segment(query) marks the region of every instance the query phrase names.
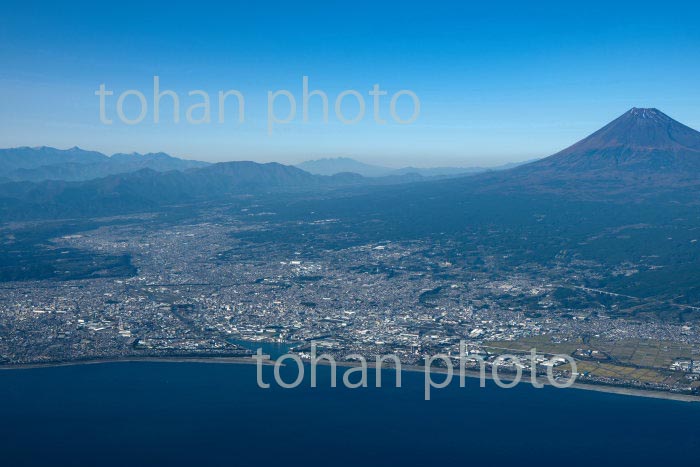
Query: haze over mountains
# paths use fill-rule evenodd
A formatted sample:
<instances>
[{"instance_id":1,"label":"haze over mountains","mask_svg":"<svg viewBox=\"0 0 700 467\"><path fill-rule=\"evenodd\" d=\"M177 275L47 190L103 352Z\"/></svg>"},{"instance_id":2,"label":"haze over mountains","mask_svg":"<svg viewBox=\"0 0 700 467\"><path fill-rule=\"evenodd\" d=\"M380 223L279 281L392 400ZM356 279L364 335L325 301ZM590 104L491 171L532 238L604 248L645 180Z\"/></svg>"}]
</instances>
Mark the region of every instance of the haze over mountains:
<instances>
[{"instance_id":1,"label":"haze over mountains","mask_svg":"<svg viewBox=\"0 0 700 467\"><path fill-rule=\"evenodd\" d=\"M0 149L0 179L15 181L32 181L53 180L76 181L88 180L115 174L134 172L141 169L149 169L161 172L173 170L185 170L191 168L203 167L210 164L203 162L176 158L164 153L152 153L144 154L134 153L128 154L118 153L110 156L94 151L88 151L75 147L65 150L43 146L41 147L25 147L6 149Z\"/></svg>"},{"instance_id":2,"label":"haze over mountains","mask_svg":"<svg viewBox=\"0 0 700 467\"><path fill-rule=\"evenodd\" d=\"M244 161L213 164L184 171L173 170L162 172L146 169L89 180L74 182L59 180L48 180L38 183L26 182L12 182L0 184L0 209L7 208L5 215L25 217L21 213L37 213L40 217L105 215L151 209L165 204L193 202L220 199L228 196L300 189L318 189L335 184L339 185L352 183L361 176L350 174L345 176L327 177L316 176L297 168L276 163L259 164L253 162Z\"/></svg>"},{"instance_id":3,"label":"haze over mountains","mask_svg":"<svg viewBox=\"0 0 700 467\"><path fill-rule=\"evenodd\" d=\"M28 181L37 182L47 180L80 181L133 172L143 169L149 169L157 172L180 171L212 165L207 162L177 158L161 152L144 154L134 153L119 153L109 156L99 152L86 150L76 147L64 150L43 146L0 149L0 181ZM512 163L492 168L472 167L438 167L424 168L406 167L397 169L362 163L350 158L340 157L306 161L295 166L300 169L315 175L331 176L344 173L357 174L367 178L391 177L395 179L406 176L403 181L414 181L420 178L447 177L478 173L515 167L523 163Z\"/></svg>"},{"instance_id":4,"label":"haze over mountains","mask_svg":"<svg viewBox=\"0 0 700 467\"><path fill-rule=\"evenodd\" d=\"M57 216L119 212L129 212L166 204L218 199L233 195L288 191L309 191L363 186L394 185L427 180L420 175L371 166L349 159L329 159L305 163L300 166L327 173L342 170L334 175L319 175L294 167L275 163L233 162L213 164L177 159L162 153L141 155L117 154L111 157L77 148L64 151L48 148L20 148L0 151L0 177L26 181L0 184L0 211L7 217ZM605 198L625 194L633 199L640 193L659 193L700 186L700 133L672 119L658 110L633 108L596 132L553 156L510 169L477 174L464 174L460 177L423 183L421 189L400 188L403 197L428 196L431 190L442 193L455 192L449 197L466 196L466 191L519 192L556 192L573 196ZM693 191L686 191L680 194L687 200ZM112 174L102 178L95 178L105 173Z\"/></svg>"},{"instance_id":5,"label":"haze over mountains","mask_svg":"<svg viewBox=\"0 0 700 467\"><path fill-rule=\"evenodd\" d=\"M340 173L347 172L356 173L365 177L374 177L397 176L412 174L416 174L425 177L448 177L485 172L495 170L503 170L521 165L524 163L511 163L491 168L477 167L432 167L428 168L406 167L396 169L376 165L368 164L346 157L339 157L337 158L328 158L306 161L296 165L297 167L314 174L321 175L334 175Z\"/></svg>"}]
</instances>

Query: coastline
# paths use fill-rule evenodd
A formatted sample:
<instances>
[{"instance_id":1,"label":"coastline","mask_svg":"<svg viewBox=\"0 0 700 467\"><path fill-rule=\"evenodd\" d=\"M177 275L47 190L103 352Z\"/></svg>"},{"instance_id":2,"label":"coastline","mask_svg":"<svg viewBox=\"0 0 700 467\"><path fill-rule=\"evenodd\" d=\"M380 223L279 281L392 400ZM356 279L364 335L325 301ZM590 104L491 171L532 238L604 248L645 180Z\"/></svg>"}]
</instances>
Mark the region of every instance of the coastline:
<instances>
[{"instance_id":1,"label":"coastline","mask_svg":"<svg viewBox=\"0 0 700 467\"><path fill-rule=\"evenodd\" d=\"M204 363L227 364L255 364L256 362L249 357L126 357L124 358L114 358L98 359L80 360L60 362L35 363L12 365L0 365L0 371L19 370L26 370L43 368L62 367L86 365L93 365L115 363ZM263 360L263 364L267 366L274 365L274 360Z\"/></svg>"},{"instance_id":2,"label":"coastline","mask_svg":"<svg viewBox=\"0 0 700 467\"><path fill-rule=\"evenodd\" d=\"M671 400L692 403L696 403L700 402L700 396L696 396L662 391L658 391L599 384L595 384L576 382L571 387L562 389L567 390L574 389L637 397ZM480 373L472 370L468 370L464 373L467 378L480 379ZM403 371L424 372L424 368L419 366L408 366L402 368ZM552 386L548 379L538 375L537 382L547 386ZM503 382L508 382L512 381L511 375L505 373L501 378ZM520 384L531 384L530 378L524 374ZM447 372L443 369L439 368L431 369L431 373L442 374ZM493 380L491 372L487 371L484 379ZM458 377L457 372L454 377Z\"/></svg>"},{"instance_id":3,"label":"coastline","mask_svg":"<svg viewBox=\"0 0 700 467\"><path fill-rule=\"evenodd\" d=\"M195 363L218 364L256 365L256 361L250 357L127 357L125 358L115 358L82 360L12 365L0 365L0 371L20 370L87 365L94 365L114 363ZM692 403L700 402L699 396L661 391L648 390L607 385L575 382L569 389L590 391L645 398L660 399ZM402 366L402 371L424 373L425 369L421 366ZM479 371L467 370L465 376L472 379L480 379ZM357 364L350 362L338 362L337 367L357 367ZM437 374L445 374L446 370L442 368L432 368L430 373ZM546 378L538 377L537 382L547 386L552 386ZM275 360L263 360L262 365L271 366L275 364ZM506 372L501 378L504 382L513 381ZM530 378L524 376L520 383L531 384ZM491 372L487 371L484 379L493 380ZM319 365L329 366L328 362L320 360ZM368 362L368 369L375 369L375 365ZM384 370L390 370L394 367L385 367ZM457 372L454 377L459 377Z\"/></svg>"}]
</instances>

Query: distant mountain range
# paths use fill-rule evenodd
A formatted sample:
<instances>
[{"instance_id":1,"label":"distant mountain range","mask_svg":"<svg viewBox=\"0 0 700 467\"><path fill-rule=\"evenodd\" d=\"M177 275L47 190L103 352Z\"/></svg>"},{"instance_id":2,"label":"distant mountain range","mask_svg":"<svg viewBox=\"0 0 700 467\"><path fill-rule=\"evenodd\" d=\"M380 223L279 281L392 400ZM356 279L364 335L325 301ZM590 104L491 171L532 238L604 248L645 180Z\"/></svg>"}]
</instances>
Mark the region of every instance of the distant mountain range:
<instances>
[{"instance_id":1,"label":"distant mountain range","mask_svg":"<svg viewBox=\"0 0 700 467\"><path fill-rule=\"evenodd\" d=\"M413 174L372 178L366 178L354 173L343 173L330 176L313 175L296 167L275 163L259 163L248 161L213 163L200 167L159 172L149 168L83 181L49 180L38 182L22 181L0 183L0 217L17 218L81 217L113 214L146 210L167 204L184 204L221 199L231 196L270 193L307 191L355 186L391 185L424 180L420 176Z\"/></svg>"},{"instance_id":2,"label":"distant mountain range","mask_svg":"<svg viewBox=\"0 0 700 467\"><path fill-rule=\"evenodd\" d=\"M48 180L41 182L13 182L0 184L0 209L5 208L8 215L22 216L22 212L39 213L41 217L98 215L143 210L166 204L185 203L214 199L237 194L291 189L300 187L317 188L345 178L319 177L290 166L275 163L261 164L246 161L213 164L184 171L171 170L166 172L160 172L147 168L132 172L83 181Z\"/></svg>"},{"instance_id":3,"label":"distant mountain range","mask_svg":"<svg viewBox=\"0 0 700 467\"><path fill-rule=\"evenodd\" d=\"M347 158L310 161L300 166L328 173L341 170L333 175L314 174L301 168L274 163L232 162L213 164L178 159L164 154L129 155L117 154L111 157L77 148L63 151L50 148L20 148L0 151L0 177L17 181L0 183L0 214L10 218L102 215L148 209L166 204L218 199L233 195L273 192L311 191L331 188L404 184L422 180L420 189L411 185L395 190L401 201L415 198L436 199L431 193L438 193L445 199L462 199L472 193L488 191L502 193L515 191L521 193L552 192L587 198L605 198L624 195L629 200L638 199L640 193L655 194L671 192L685 196L685 201L693 201L695 192L687 187L700 188L700 133L675 121L658 110L634 108L593 134L555 155L513 168L474 174L466 178L435 179L435 173L446 173L447 169L434 169L425 176L407 169L395 170L363 164ZM100 178L93 177L106 172L113 174Z\"/></svg>"},{"instance_id":4,"label":"distant mountain range","mask_svg":"<svg viewBox=\"0 0 700 467\"><path fill-rule=\"evenodd\" d=\"M72 181L85 181L112 175L132 173L142 169L149 169L157 172L180 171L208 166L208 162L180 159L161 152L144 154L134 153L129 154L119 153L109 156L99 152L86 150L76 147L64 150L43 146L0 149L0 183L11 181L26 181L37 182L49 180ZM384 178L386 182L416 181L422 178L441 178L486 172L492 170L502 170L520 165L519 163L508 164L490 169L477 167L466 168L452 167L419 168L407 167L396 169L367 164L348 158L341 157L306 161L295 167L315 175L331 176L341 174L355 174L369 178Z\"/></svg>"},{"instance_id":5,"label":"distant mountain range","mask_svg":"<svg viewBox=\"0 0 700 467\"><path fill-rule=\"evenodd\" d=\"M161 172L176 170L180 171L192 168L203 167L210 164L203 162L176 158L162 152L158 153L138 154L139 153L124 154L120 153L110 156L94 151L87 151L76 147L64 150L44 146L35 148L25 147L6 149L0 149L0 178L9 181L36 181L51 180L78 181L94 179L110 175L133 172L143 169L149 169Z\"/></svg>"},{"instance_id":6,"label":"distant mountain range","mask_svg":"<svg viewBox=\"0 0 700 467\"><path fill-rule=\"evenodd\" d=\"M297 164L297 167L313 174L322 175L333 175L346 172L356 173L365 177L375 177L398 176L409 174L415 174L425 177L449 177L486 172L494 170L505 170L525 163L512 163L490 168L476 167L441 167L425 168L407 167L396 169L375 165L368 164L346 157L339 157L337 158L326 158L307 161Z\"/></svg>"}]
</instances>

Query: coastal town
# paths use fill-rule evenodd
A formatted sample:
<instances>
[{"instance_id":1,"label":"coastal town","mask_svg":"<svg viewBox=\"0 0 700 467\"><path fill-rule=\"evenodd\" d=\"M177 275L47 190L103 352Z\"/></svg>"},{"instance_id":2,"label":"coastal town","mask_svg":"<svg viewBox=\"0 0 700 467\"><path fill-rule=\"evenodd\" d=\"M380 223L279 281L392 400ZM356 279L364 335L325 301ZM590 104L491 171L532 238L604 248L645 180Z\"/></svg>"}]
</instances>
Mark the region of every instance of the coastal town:
<instances>
[{"instance_id":1,"label":"coastal town","mask_svg":"<svg viewBox=\"0 0 700 467\"><path fill-rule=\"evenodd\" d=\"M241 222L241 214L227 217L218 212L217 223L203 219L186 224L145 227L137 215L133 220L51 239L52 248L67 255L78 249L100 255L127 255L136 271L134 275L96 277L77 280L40 280L2 283L0 298L0 362L6 366L146 358L247 358L261 345L274 344L305 356L311 343L342 362L347 354L377 355L396 354L405 365L421 365L425 357L442 353L458 359L460 342L465 342L472 367L477 365L477 356L491 366L500 354L515 354L520 360L496 363L506 372L518 366L529 370L531 349L535 349L538 373L553 369L559 377L569 377L572 369L554 356L566 354L577 361L577 382L694 395L700 386L700 332L695 325L626 318L618 302L596 303L599 292L581 287L586 274L596 274L590 265L566 265L572 271L550 270L537 266L512 268L501 267L497 256L486 250L469 253L479 258L478 267L464 262L444 244L413 241L360 244L339 248L301 248L295 243L286 244L247 240L252 231L270 229L272 224L264 215ZM333 219L323 219L315 225L335 223ZM579 278L563 282L562 277Z\"/></svg>"}]
</instances>

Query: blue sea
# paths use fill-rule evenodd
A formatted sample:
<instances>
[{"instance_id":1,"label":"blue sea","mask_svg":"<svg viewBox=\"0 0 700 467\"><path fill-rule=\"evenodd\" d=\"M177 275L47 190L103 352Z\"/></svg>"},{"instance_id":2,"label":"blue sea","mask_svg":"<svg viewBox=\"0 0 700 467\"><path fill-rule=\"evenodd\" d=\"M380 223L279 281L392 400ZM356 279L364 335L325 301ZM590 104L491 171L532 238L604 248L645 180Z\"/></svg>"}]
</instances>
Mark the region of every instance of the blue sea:
<instances>
[{"instance_id":1,"label":"blue sea","mask_svg":"<svg viewBox=\"0 0 700 467\"><path fill-rule=\"evenodd\" d=\"M329 367L319 367L319 388L310 388L308 379L297 389L283 389L273 384L270 389L259 389L256 383L256 366L203 363L142 363L117 363L0 371L0 466L322 466L362 466L499 465L694 465L700 455L700 404L617 395L581 390L536 389L524 384L508 391L488 383L486 388L478 387L478 380L468 379L465 389L455 383L444 389L433 391L431 401L423 401L423 373L403 373L403 388L393 388L393 371L384 372L384 388L375 389L371 370L368 389L329 388ZM264 370L265 380L273 380L271 367Z\"/></svg>"}]
</instances>

